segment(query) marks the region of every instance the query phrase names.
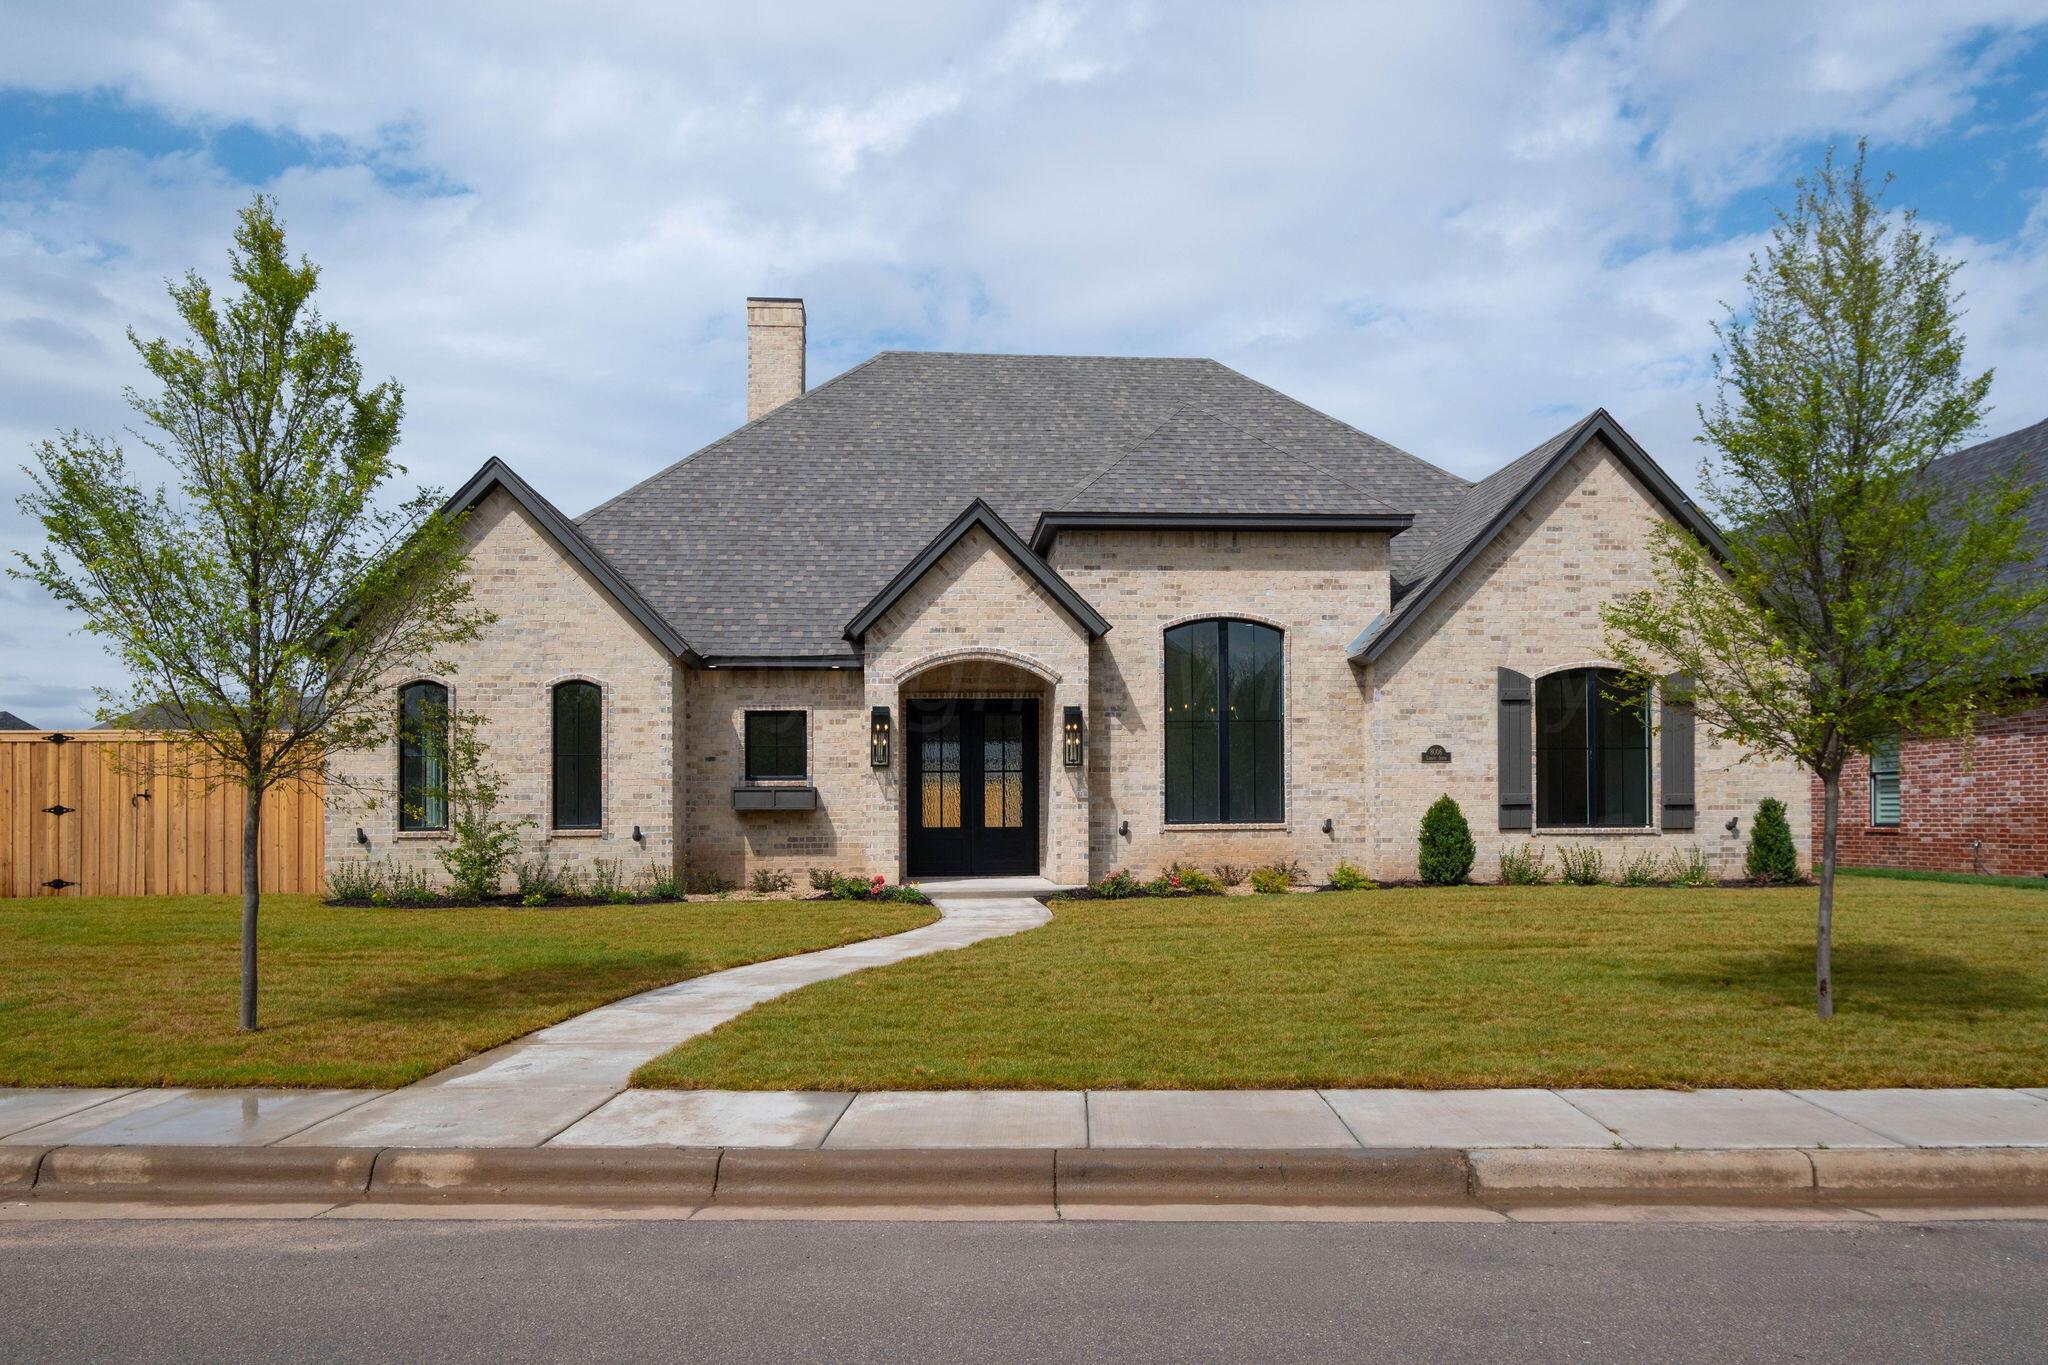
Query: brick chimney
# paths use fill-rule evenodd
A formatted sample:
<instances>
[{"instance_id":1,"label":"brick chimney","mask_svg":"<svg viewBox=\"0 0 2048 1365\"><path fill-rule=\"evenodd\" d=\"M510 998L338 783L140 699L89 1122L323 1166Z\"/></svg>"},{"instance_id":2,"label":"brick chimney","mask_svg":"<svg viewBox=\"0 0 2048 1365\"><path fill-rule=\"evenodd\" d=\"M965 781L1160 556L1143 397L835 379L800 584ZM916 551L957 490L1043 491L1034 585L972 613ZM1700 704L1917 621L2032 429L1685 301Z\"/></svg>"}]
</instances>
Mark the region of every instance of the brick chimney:
<instances>
[{"instance_id":1,"label":"brick chimney","mask_svg":"<svg viewBox=\"0 0 2048 1365\"><path fill-rule=\"evenodd\" d=\"M747 301L748 335L748 421L752 421L805 393L806 318L804 304L801 298L749 297Z\"/></svg>"}]
</instances>

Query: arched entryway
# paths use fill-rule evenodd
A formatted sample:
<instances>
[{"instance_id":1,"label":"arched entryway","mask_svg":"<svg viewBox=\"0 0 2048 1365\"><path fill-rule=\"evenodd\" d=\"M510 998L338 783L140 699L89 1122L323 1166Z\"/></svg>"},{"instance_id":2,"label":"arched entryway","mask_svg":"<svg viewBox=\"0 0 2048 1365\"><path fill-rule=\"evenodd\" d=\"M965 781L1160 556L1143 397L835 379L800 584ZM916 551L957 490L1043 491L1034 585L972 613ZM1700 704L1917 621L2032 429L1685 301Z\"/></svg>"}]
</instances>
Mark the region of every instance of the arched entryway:
<instances>
[{"instance_id":1,"label":"arched entryway","mask_svg":"<svg viewBox=\"0 0 2048 1365\"><path fill-rule=\"evenodd\" d=\"M899 695L905 746L904 853L906 877L1033 875L1040 870L1044 840L1051 681L1023 665L1000 658L972 657L939 662L903 681Z\"/></svg>"}]
</instances>

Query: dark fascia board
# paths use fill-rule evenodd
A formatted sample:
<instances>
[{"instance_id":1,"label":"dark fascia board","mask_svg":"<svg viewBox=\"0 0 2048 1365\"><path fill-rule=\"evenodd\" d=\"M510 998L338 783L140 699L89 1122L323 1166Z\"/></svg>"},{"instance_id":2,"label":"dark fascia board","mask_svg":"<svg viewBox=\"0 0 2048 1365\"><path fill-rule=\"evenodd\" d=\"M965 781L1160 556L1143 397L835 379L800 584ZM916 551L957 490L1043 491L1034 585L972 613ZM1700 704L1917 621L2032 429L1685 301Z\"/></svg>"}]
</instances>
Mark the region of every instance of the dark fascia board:
<instances>
[{"instance_id":1,"label":"dark fascia board","mask_svg":"<svg viewBox=\"0 0 2048 1365\"><path fill-rule=\"evenodd\" d=\"M1503 509L1436 576L1412 590L1399 615L1377 632L1354 643L1348 657L1354 665L1374 662L1443 591L1594 437L1603 437L1623 465L1682 526L1698 538L1718 558L1726 560L1726 544L1713 524L1626 431L1602 408L1594 411Z\"/></svg>"},{"instance_id":2,"label":"dark fascia board","mask_svg":"<svg viewBox=\"0 0 2048 1365\"><path fill-rule=\"evenodd\" d=\"M1101 529L1330 530L1366 530L1399 533L1412 525L1412 513L1311 513L1289 514L1247 513L1149 513L1060 511L1042 513L1034 528L1030 546L1041 555L1046 552L1061 530Z\"/></svg>"},{"instance_id":3,"label":"dark fascia board","mask_svg":"<svg viewBox=\"0 0 2048 1365\"><path fill-rule=\"evenodd\" d=\"M452 516L467 512L495 488L503 488L541 528L545 534L586 571L677 660L693 665L702 661L686 640L659 616L569 519L515 473L504 461L494 456L443 504L443 514Z\"/></svg>"},{"instance_id":4,"label":"dark fascia board","mask_svg":"<svg viewBox=\"0 0 2048 1365\"><path fill-rule=\"evenodd\" d=\"M699 666L706 668L798 669L833 670L861 669L863 659L851 653L828 655L704 655Z\"/></svg>"},{"instance_id":5,"label":"dark fascia board","mask_svg":"<svg viewBox=\"0 0 2048 1365\"><path fill-rule=\"evenodd\" d=\"M977 526L988 532L1017 565L1038 582L1093 639L1108 633L1111 625L1037 555L987 503L977 498L916 556L845 626L845 638L858 642L880 617L901 598L953 545Z\"/></svg>"}]
</instances>

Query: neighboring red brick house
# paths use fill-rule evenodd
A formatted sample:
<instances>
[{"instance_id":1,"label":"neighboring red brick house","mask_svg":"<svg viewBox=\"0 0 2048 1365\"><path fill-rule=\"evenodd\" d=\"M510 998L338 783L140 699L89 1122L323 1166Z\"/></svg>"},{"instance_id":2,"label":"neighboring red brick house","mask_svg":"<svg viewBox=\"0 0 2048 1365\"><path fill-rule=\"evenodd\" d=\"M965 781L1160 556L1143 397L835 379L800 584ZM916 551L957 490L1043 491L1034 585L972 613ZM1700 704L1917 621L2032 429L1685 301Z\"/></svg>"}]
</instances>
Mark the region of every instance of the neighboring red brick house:
<instances>
[{"instance_id":1,"label":"neighboring red brick house","mask_svg":"<svg viewBox=\"0 0 2048 1365\"><path fill-rule=\"evenodd\" d=\"M1843 770L1838 859L1843 866L1884 867L2022 876L2048 875L2048 700L2037 706L1984 724L1972 741L1904 738L1893 755L1881 756L1874 779L1869 760L1854 756ZM2025 480L2043 485L2028 510L2037 540L2036 572L2048 570L2048 420L1951 455L1931 467L1961 486L2015 471ZM1813 848L1821 842L1821 790L1817 779L1812 783Z\"/></svg>"}]
</instances>

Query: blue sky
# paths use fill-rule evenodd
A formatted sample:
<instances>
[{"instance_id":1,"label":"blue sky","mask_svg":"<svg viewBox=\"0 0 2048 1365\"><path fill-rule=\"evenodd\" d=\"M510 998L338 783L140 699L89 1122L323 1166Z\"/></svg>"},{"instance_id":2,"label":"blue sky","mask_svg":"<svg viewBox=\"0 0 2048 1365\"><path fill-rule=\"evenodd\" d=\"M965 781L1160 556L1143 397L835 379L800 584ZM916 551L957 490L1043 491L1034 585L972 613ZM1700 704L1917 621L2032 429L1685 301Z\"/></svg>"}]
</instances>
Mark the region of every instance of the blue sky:
<instances>
[{"instance_id":1,"label":"blue sky","mask_svg":"<svg viewBox=\"0 0 2048 1365\"><path fill-rule=\"evenodd\" d=\"M368 370L406 384L411 477L447 487L496 454L576 513L736 425L744 407L742 297L801 293L810 303L813 383L885 347L1211 355L1463 475L1484 474L1596 405L1611 409L1680 479L1691 480L1715 319L1797 173L1859 135L1964 269L1972 364L1997 368L1992 432L2048 417L2048 1L1440 5L1026 0L1021 3L798 3L760 6L357 5L314 10L183 0L109 7L0 6L0 497L0 551L38 544L13 504L32 443L70 427L120 434L122 387L141 379L123 332L169 329L161 282L192 267L218 277L235 210L257 189L277 195L295 246L323 265L323 311L356 334ZM28 584L0 580L0 706L43 724L79 724L114 665Z\"/></svg>"}]
</instances>

